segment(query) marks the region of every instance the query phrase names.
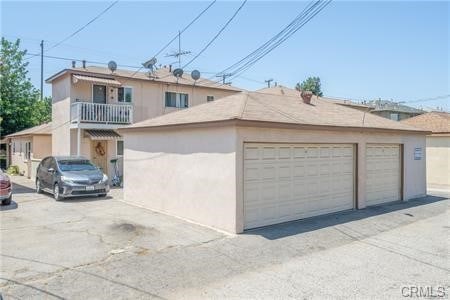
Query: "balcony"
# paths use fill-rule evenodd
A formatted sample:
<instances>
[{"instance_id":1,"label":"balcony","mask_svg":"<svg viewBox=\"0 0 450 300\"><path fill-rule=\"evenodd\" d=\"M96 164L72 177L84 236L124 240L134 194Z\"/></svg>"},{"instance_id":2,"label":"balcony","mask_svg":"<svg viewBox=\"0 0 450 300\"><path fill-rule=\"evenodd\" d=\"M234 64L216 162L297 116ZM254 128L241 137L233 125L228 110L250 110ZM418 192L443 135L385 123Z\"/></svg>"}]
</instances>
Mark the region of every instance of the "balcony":
<instances>
[{"instance_id":1,"label":"balcony","mask_svg":"<svg viewBox=\"0 0 450 300\"><path fill-rule=\"evenodd\" d=\"M99 126L92 126L95 127L107 127L111 128L123 125L131 124L133 120L133 106L126 104L108 104L85 102L76 102L71 105L71 123L77 127L86 127L84 126L80 126L86 123L96 124Z\"/></svg>"}]
</instances>

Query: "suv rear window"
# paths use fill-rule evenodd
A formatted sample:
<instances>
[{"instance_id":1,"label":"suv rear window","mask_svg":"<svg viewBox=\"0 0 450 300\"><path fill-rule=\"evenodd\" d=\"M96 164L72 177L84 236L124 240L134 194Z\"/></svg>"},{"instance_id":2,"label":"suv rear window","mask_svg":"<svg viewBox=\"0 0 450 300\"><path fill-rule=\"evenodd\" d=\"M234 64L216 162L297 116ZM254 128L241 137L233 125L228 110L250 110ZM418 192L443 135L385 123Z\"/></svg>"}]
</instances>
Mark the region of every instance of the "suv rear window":
<instances>
[{"instance_id":1,"label":"suv rear window","mask_svg":"<svg viewBox=\"0 0 450 300\"><path fill-rule=\"evenodd\" d=\"M95 170L98 168L95 166L87 160L60 160L62 161L58 161L58 163L59 167L62 172L67 171L78 171Z\"/></svg>"}]
</instances>

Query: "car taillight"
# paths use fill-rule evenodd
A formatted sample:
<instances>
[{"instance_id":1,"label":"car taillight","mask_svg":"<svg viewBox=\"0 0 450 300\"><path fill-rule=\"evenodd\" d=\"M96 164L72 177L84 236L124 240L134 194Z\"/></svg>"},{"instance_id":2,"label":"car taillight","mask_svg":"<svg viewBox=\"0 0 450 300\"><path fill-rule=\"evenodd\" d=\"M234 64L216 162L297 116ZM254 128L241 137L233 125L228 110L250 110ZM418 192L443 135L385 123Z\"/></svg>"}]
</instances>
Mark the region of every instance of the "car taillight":
<instances>
[{"instance_id":1,"label":"car taillight","mask_svg":"<svg viewBox=\"0 0 450 300\"><path fill-rule=\"evenodd\" d=\"M11 184L9 180L0 180L0 188L8 188Z\"/></svg>"}]
</instances>

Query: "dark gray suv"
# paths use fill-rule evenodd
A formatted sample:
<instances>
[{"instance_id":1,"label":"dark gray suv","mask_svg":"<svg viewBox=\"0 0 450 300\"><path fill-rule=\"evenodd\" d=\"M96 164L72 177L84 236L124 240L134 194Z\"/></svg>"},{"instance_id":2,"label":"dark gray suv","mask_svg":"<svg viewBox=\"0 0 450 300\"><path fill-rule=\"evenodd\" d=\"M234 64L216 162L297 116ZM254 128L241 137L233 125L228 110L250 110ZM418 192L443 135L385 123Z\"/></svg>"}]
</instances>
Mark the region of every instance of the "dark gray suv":
<instances>
[{"instance_id":1,"label":"dark gray suv","mask_svg":"<svg viewBox=\"0 0 450 300\"><path fill-rule=\"evenodd\" d=\"M68 157L51 156L43 159L37 168L36 181L36 192L39 193L46 191L52 193L57 201L66 197L83 196L106 196L110 189L107 176L87 159L83 157L76 157L72 156Z\"/></svg>"}]
</instances>

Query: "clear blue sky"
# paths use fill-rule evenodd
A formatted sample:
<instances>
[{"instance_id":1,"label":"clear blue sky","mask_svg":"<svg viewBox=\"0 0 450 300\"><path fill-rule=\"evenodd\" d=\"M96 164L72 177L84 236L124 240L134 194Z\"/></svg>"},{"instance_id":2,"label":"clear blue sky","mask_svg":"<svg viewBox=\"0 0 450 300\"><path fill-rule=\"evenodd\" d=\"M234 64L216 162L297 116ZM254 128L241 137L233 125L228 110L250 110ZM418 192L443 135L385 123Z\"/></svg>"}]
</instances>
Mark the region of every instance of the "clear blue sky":
<instances>
[{"instance_id":1,"label":"clear blue sky","mask_svg":"<svg viewBox=\"0 0 450 300\"><path fill-rule=\"evenodd\" d=\"M362 99L384 98L403 102L449 94L450 2L413 1L347 2L335 1L287 41L245 73L243 78L235 79L232 84L249 89L264 88L264 80L270 78L290 88L308 76L320 76L325 95ZM64 44L45 54L50 55L77 58L96 61L114 60L123 65L138 65L148 59L207 5L207 1L191 2L121 1L98 20ZM32 53L39 52L39 39L44 39L49 47L87 22L111 3L104 1L93 2L87 1L72 2L60 1L39 2L1 1L1 35L11 40L21 36L23 48ZM306 6L307 2L249 1L232 23L216 41L189 69L196 68L203 72L218 72L235 62L263 43L286 25ZM228 19L241 2L235 1L219 1L182 36L182 48L197 53ZM70 62L45 59L45 78L70 65ZM34 84L39 87L40 61L37 57L30 60L29 74ZM438 105L450 110L450 98L413 104L414 106L434 107ZM158 59L160 63L167 64L174 61L161 55ZM49 96L50 88L47 84L43 92ZM177 48L176 42L164 54Z\"/></svg>"}]
</instances>

